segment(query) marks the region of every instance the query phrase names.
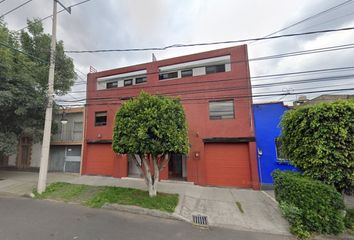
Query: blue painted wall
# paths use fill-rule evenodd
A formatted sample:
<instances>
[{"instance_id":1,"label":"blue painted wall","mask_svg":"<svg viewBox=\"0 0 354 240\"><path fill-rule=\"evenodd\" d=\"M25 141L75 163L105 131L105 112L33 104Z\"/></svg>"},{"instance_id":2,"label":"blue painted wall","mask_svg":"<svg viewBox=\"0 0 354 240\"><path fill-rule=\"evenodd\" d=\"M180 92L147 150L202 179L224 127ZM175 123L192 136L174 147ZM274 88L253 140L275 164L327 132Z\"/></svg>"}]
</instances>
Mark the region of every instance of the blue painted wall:
<instances>
[{"instance_id":1,"label":"blue painted wall","mask_svg":"<svg viewBox=\"0 0 354 240\"><path fill-rule=\"evenodd\" d=\"M281 130L279 126L282 116L288 109L281 101L276 103L254 104L253 109L255 125L258 165L260 182L262 187L273 184L273 180L271 174L274 170L278 169L283 170L292 170L296 171L296 168L290 165L286 162L277 159L275 139L280 136Z\"/></svg>"}]
</instances>

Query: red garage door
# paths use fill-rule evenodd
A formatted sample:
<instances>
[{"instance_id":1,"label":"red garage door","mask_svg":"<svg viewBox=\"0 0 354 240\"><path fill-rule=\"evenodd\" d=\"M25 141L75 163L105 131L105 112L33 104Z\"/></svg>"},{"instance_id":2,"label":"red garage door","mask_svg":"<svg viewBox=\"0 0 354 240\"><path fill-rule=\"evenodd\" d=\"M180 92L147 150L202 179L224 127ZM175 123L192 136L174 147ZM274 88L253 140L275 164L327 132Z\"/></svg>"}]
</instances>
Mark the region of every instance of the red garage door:
<instances>
[{"instance_id":1,"label":"red garage door","mask_svg":"<svg viewBox=\"0 0 354 240\"><path fill-rule=\"evenodd\" d=\"M205 152L207 181L207 185L222 186L251 187L251 182L248 143L209 143L205 145Z\"/></svg>"},{"instance_id":2,"label":"red garage door","mask_svg":"<svg viewBox=\"0 0 354 240\"><path fill-rule=\"evenodd\" d=\"M87 147L87 155L85 161L84 159L84 164L86 164L84 174L95 175L99 175L112 176L114 168L113 169L114 153L111 144L88 144Z\"/></svg>"}]
</instances>

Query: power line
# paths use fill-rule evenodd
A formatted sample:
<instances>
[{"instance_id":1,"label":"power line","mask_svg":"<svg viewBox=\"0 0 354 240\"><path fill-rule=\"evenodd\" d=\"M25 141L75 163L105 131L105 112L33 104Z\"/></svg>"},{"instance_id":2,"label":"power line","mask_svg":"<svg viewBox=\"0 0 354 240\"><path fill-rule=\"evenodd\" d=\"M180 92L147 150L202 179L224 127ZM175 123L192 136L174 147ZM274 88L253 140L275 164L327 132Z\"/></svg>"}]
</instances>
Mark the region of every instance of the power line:
<instances>
[{"instance_id":1,"label":"power line","mask_svg":"<svg viewBox=\"0 0 354 240\"><path fill-rule=\"evenodd\" d=\"M252 88L267 88L275 86L287 85L298 84L305 84L317 82L338 80L350 79L354 78L354 75L345 75L343 76L338 76L326 77L310 79L305 79L293 81L272 83L253 85ZM234 90L246 90L250 87L246 86L242 87L238 86L229 86L227 87L223 87L208 89L183 90L179 91L165 91L161 92L161 91L154 90L155 93L166 95L186 95L203 93L210 92L220 92ZM79 100L79 101L92 100L103 100L112 99L112 97L96 97L98 98L93 98L89 99L85 98ZM145 86L144 90L148 89ZM122 96L124 97L122 98L126 97L128 96Z\"/></svg>"},{"instance_id":2,"label":"power line","mask_svg":"<svg viewBox=\"0 0 354 240\"><path fill-rule=\"evenodd\" d=\"M337 50L342 48L345 47L345 48L352 47L353 44L348 44L344 45L336 46L331 47L316 49L309 50L297 52L294 52L269 56L260 57L252 59L249 59L249 61L256 60L264 60L274 58L284 57L288 55L289 55L293 56L307 53L315 53L320 51L320 52L332 50ZM353 69L353 67L343 67L345 68L325 69L299 72L287 73L267 75L261 76L257 76L253 77L253 79L258 78L264 78L277 77L289 75L297 75L302 74L319 72L326 71L336 71ZM236 79L220 79L216 81L214 79L207 82L216 82L221 83L219 82L225 81L238 80ZM5 45L5 46L24 54L29 55L27 56L33 57L35 56L33 56L7 45ZM288 81L287 82L275 83L272 84L290 84L292 82ZM307 83L303 81L305 81L309 82L309 79L305 80L301 80L300 79L300 83ZM172 85L187 84L189 83L176 83L174 84L169 84ZM86 81L78 75L76 76L80 78L81 79L86 83ZM330 80L334 80L334 76L328 79ZM200 82L200 84L206 83L207 81L202 81L204 82ZM255 85L252 87L257 88L258 86L259 85ZM268 84L267 84L267 86L272 86ZM298 82L299 80L298 80L294 82ZM70 93L76 93L74 92L76 91L72 92ZM314 80L311 81L316 81L316 79ZM80 72L79 70L74 68ZM297 84L299 83L295 83L293 84ZM0 44L2 44L1 41ZM78 85L78 83L75 84ZM148 73L151 74L153 73ZM348 76L351 77L353 76ZM271 79L266 79L269 80ZM81 91L84 92L86 91Z\"/></svg>"},{"instance_id":3,"label":"power line","mask_svg":"<svg viewBox=\"0 0 354 240\"><path fill-rule=\"evenodd\" d=\"M85 0L80 2L79 2L75 4L73 4L67 7L68 8L72 8L78 6L87 2L92 1L90 0ZM40 23L41 22L52 17L54 15L52 14L50 15L49 15L43 18L39 19ZM16 32L22 31L23 30L29 27L27 26L24 27L20 29L15 31ZM62 12L66 10L64 9L61 10L56 13L58 14Z\"/></svg>"},{"instance_id":4,"label":"power line","mask_svg":"<svg viewBox=\"0 0 354 240\"><path fill-rule=\"evenodd\" d=\"M267 35L263 37L266 38L267 38L274 35L278 33L286 30L302 23L317 17L323 14L331 11L338 8L350 3L351 2L354 0L349 0L344 2L340 4L339 4L327 9L316 14L299 21L292 24L286 27L280 29ZM257 41L259 40L254 40ZM262 40L261 38L260 40Z\"/></svg>"},{"instance_id":5,"label":"power line","mask_svg":"<svg viewBox=\"0 0 354 240\"><path fill-rule=\"evenodd\" d=\"M339 19L344 18L349 16L354 15L354 12L353 12L340 16L336 17L320 23L309 26L303 29L309 29L313 27L325 24Z\"/></svg>"},{"instance_id":6,"label":"power line","mask_svg":"<svg viewBox=\"0 0 354 240\"><path fill-rule=\"evenodd\" d=\"M354 89L354 88L343 88L339 89L330 89L326 90L308 91L296 92L288 93L280 92L282 93L276 92L265 93L253 95L240 95L236 96L232 94L230 95L219 96L213 97L199 97L185 98L181 98L181 101L202 100L209 100L218 99L218 100L234 98L237 99L246 99L262 97L280 96L287 95L292 96L290 95L307 94L319 93L328 92L353 91ZM113 101L120 100L124 100L128 97L111 97L113 98L98 99L100 98L92 99L87 99L88 100L90 101L95 100L102 100ZM110 103L91 103L89 102L85 104L88 105L106 105ZM64 100L59 100L64 103L78 102L78 101ZM80 101L85 101L86 99L81 99ZM158 93L161 95L163 94Z\"/></svg>"},{"instance_id":7,"label":"power line","mask_svg":"<svg viewBox=\"0 0 354 240\"><path fill-rule=\"evenodd\" d=\"M298 51L294 52L282 53L274 55L257 57L248 59L248 61L246 60L241 60L229 62L232 63L250 62L255 61L268 60L278 58L290 57L308 54L321 53L323 52L334 51L349 49L354 48L354 44L343 44L345 45L340 45L321 48ZM0 41L0 45L6 47L23 54L36 59L42 62L43 63L48 63L48 62L42 59L36 57L23 51L22 51ZM75 82L74 85L79 85L88 83L87 82L87 81L78 75L76 76L82 80L83 81ZM325 71L340 70L340 68L336 68L338 69L331 69L313 70L316 71ZM264 76L258 76L252 77L253 79L255 78L268 77L274 77L274 75L268 75ZM87 76L77 68L73 68L78 72L80 73L84 76ZM292 74L307 73L305 72L294 72ZM283 73L285 74L278 75L281 76L288 75L288 73ZM153 73L148 73L151 74L155 74L155 72ZM347 66L343 69L348 68Z\"/></svg>"},{"instance_id":8,"label":"power line","mask_svg":"<svg viewBox=\"0 0 354 240\"><path fill-rule=\"evenodd\" d=\"M349 49L354 48L354 44L347 44L343 45L340 45L322 48L312 49L300 51L284 53L274 55L266 56L251 58L247 60L242 60L232 61L229 63L239 63L257 61L265 60L269 60L278 58L291 57L308 54L321 53L323 52L334 51ZM84 81L79 81L74 84L75 85L82 85L87 83L87 81L80 78ZM149 75L158 73L160 72L151 72L146 75Z\"/></svg>"},{"instance_id":9,"label":"power line","mask_svg":"<svg viewBox=\"0 0 354 240\"><path fill-rule=\"evenodd\" d=\"M87 50L67 50L64 52L69 53L94 53L117 52L121 52L144 51L159 51L166 50L172 48L177 48L190 47L201 46L218 45L223 44L240 43L259 40L265 40L282 38L299 36L316 34L325 33L345 31L353 30L354 28L354 27L347 27L349 28L331 29L330 29L315 31L299 33L289 34L274 36L267 37L251 38L238 40L220 41L215 42L187 44L175 44L163 47L158 47L138 48L116 49L109 49Z\"/></svg>"},{"instance_id":10,"label":"power line","mask_svg":"<svg viewBox=\"0 0 354 240\"><path fill-rule=\"evenodd\" d=\"M332 76L316 78L298 79L298 80L269 83L263 84L256 84L252 85L252 88L257 88L268 85L274 86L279 85L286 84L298 84L302 83L303 84L321 81L334 81L346 79L350 78L354 78L354 75L341 75L337 76ZM311 73L321 73L331 71L341 71L354 70L354 67L345 67L341 68L322 69L306 71L275 74L265 75L261 75L252 77L252 79L259 79L263 81L268 81L274 79L277 77L282 77L286 76L306 74ZM206 80L195 82L178 82L167 84L170 86L182 85L184 86L192 84L207 84L216 83L216 84L224 82L235 81L249 79L249 77L239 77L235 78L228 78L213 80ZM159 88L167 86L165 85L153 85L149 86L145 86L144 89ZM75 93L92 92L90 91L83 90L79 91L73 91L70 93ZM139 88L139 85L132 85L136 88Z\"/></svg>"},{"instance_id":11,"label":"power line","mask_svg":"<svg viewBox=\"0 0 354 240\"><path fill-rule=\"evenodd\" d=\"M18 52L27 56L35 59L43 63L48 63L48 61L42 59L27 53L14 47L7 44L3 42L0 42L0 45L7 48L12 49L14 51Z\"/></svg>"},{"instance_id":12,"label":"power line","mask_svg":"<svg viewBox=\"0 0 354 240\"><path fill-rule=\"evenodd\" d=\"M0 16L0 18L3 18L5 16L18 9L32 1L33 0L29 0L25 2L11 10L7 12Z\"/></svg>"},{"instance_id":13,"label":"power line","mask_svg":"<svg viewBox=\"0 0 354 240\"><path fill-rule=\"evenodd\" d=\"M1 0L0 3L0 4L4 2L5 1L7 0Z\"/></svg>"}]
</instances>

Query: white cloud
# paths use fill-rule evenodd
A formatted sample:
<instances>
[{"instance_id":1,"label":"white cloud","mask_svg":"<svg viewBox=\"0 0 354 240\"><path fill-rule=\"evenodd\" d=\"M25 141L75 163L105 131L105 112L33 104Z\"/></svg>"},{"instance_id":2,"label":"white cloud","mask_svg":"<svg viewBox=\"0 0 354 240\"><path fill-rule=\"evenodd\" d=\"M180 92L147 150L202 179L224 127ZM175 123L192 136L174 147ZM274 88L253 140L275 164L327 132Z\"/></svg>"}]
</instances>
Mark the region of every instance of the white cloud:
<instances>
[{"instance_id":1,"label":"white cloud","mask_svg":"<svg viewBox=\"0 0 354 240\"><path fill-rule=\"evenodd\" d=\"M308 1L304 0L293 1L271 0L266 1L262 0L247 1L235 0L148 0L92 0L72 9L72 15L63 12L58 17L58 39L63 39L66 49L84 50L89 49L159 47L177 43L191 43L232 40L264 36L307 17L341 3L342 0L331 1L319 0ZM334 52L308 55L264 61L250 62L251 76L353 65L353 49ZM306 36L274 40L260 41L249 45L249 58L350 43L354 36L354 30L348 32ZM77 69L87 74L90 64L99 70L114 68L151 61L151 52L114 52L116 53L78 54L69 54L74 60ZM281 33L291 33L354 26L354 14L351 14L354 4L352 3L300 24ZM43 17L51 14L52 2L45 0L37 0L9 15L5 19L11 29L19 29L26 25L26 18ZM220 45L216 46L171 49L164 51L155 51L156 58L163 59L223 47L231 45ZM292 85L270 88L254 89L254 93L306 88L308 85ZM5 1L1 6L0 13L21 4L20 0ZM65 5L75 4L81 0L61 0ZM45 31L50 32L51 20L44 21ZM82 90L84 85L73 86L73 91ZM295 78L285 78L281 81L293 80ZM332 82L333 86L339 82ZM292 99L288 97L283 99L287 100Z\"/></svg>"}]
</instances>

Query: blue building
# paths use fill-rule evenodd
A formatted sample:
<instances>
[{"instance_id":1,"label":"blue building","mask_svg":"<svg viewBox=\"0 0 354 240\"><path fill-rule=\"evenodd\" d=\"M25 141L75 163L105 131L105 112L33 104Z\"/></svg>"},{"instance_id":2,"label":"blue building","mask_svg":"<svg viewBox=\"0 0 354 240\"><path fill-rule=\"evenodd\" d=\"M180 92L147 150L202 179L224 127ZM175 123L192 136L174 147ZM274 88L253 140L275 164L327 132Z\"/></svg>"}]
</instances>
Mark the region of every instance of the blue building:
<instances>
[{"instance_id":1,"label":"blue building","mask_svg":"<svg viewBox=\"0 0 354 240\"><path fill-rule=\"evenodd\" d=\"M280 136L281 130L279 124L283 115L289 108L283 105L283 102L276 102L274 103L254 104L253 109L255 124L256 139L257 151L257 156L259 172L260 184L263 189L266 189L272 187L273 181L271 174L274 170L278 169L283 170L292 170L296 171L296 167L290 166L286 158L282 157L279 151L281 144L278 138Z\"/></svg>"}]
</instances>

